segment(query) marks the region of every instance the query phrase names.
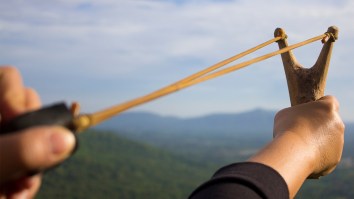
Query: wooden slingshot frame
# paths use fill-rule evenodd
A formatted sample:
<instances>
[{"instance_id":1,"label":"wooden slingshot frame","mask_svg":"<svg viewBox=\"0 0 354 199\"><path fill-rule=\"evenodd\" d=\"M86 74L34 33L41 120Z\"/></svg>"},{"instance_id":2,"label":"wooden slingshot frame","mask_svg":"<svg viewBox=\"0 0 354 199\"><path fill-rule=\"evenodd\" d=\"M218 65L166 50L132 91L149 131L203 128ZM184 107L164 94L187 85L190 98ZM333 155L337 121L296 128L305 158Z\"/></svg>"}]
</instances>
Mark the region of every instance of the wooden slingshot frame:
<instances>
[{"instance_id":1,"label":"wooden slingshot frame","mask_svg":"<svg viewBox=\"0 0 354 199\"><path fill-rule=\"evenodd\" d=\"M292 51L289 51L281 54L281 56L286 76L290 98L291 104L292 106L303 103L314 101L324 96L324 92L326 83L326 79L329 67L331 55L334 43L338 38L338 27L332 26L328 28L326 34L330 35L322 40L324 44L317 60L313 67L309 68L304 68L296 59ZM288 46L284 30L280 28L277 28L274 33L275 37L283 35L284 39L277 41L280 50Z\"/></svg>"}]
</instances>

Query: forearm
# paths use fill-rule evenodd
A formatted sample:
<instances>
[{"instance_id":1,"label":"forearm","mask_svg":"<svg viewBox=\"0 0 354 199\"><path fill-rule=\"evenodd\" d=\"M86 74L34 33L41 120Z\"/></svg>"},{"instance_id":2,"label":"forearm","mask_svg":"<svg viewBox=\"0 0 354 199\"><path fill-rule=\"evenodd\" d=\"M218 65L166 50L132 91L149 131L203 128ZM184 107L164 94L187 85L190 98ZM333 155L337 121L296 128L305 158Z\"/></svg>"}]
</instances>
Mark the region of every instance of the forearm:
<instances>
[{"instance_id":1,"label":"forearm","mask_svg":"<svg viewBox=\"0 0 354 199\"><path fill-rule=\"evenodd\" d=\"M277 137L270 143L264 148L255 155L248 160L251 162L256 162L264 164L271 167L279 173L284 179L288 186L290 197L293 198L296 194L305 180L313 171L313 156L311 152L312 150L307 147L311 144L304 142L297 134L289 132Z\"/></svg>"}]
</instances>

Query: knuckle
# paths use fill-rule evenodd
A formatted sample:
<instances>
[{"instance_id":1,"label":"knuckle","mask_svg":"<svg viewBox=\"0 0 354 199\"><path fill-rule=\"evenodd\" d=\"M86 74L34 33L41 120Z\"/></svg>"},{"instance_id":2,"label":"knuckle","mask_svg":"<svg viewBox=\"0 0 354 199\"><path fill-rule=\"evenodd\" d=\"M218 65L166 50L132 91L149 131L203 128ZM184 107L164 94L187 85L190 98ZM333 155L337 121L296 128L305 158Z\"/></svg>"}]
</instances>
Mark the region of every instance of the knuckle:
<instances>
[{"instance_id":1,"label":"knuckle","mask_svg":"<svg viewBox=\"0 0 354 199\"><path fill-rule=\"evenodd\" d=\"M324 107L323 108L328 111L331 112L337 112L339 109L339 103L337 99L333 96L325 96L321 102L322 103Z\"/></svg>"},{"instance_id":2,"label":"knuckle","mask_svg":"<svg viewBox=\"0 0 354 199\"><path fill-rule=\"evenodd\" d=\"M334 164L335 162L334 166L338 165L341 161L341 156L340 156L335 160Z\"/></svg>"},{"instance_id":3,"label":"knuckle","mask_svg":"<svg viewBox=\"0 0 354 199\"><path fill-rule=\"evenodd\" d=\"M340 122L339 123L339 128L344 134L345 130L345 125L343 121L342 121Z\"/></svg>"},{"instance_id":4,"label":"knuckle","mask_svg":"<svg viewBox=\"0 0 354 199\"><path fill-rule=\"evenodd\" d=\"M4 66L1 66L0 70L1 76L6 75L4 74L9 75L18 75L19 73L19 72L15 67L8 65Z\"/></svg>"},{"instance_id":5,"label":"knuckle","mask_svg":"<svg viewBox=\"0 0 354 199\"><path fill-rule=\"evenodd\" d=\"M275 114L274 120L277 120L283 117L284 117L285 114L286 116L288 108L284 108L286 109L283 109L279 111Z\"/></svg>"},{"instance_id":6,"label":"knuckle","mask_svg":"<svg viewBox=\"0 0 354 199\"><path fill-rule=\"evenodd\" d=\"M335 126L334 126L338 131L339 132L342 134L344 134L345 130L345 124L339 115L340 114L335 114L334 116Z\"/></svg>"}]
</instances>

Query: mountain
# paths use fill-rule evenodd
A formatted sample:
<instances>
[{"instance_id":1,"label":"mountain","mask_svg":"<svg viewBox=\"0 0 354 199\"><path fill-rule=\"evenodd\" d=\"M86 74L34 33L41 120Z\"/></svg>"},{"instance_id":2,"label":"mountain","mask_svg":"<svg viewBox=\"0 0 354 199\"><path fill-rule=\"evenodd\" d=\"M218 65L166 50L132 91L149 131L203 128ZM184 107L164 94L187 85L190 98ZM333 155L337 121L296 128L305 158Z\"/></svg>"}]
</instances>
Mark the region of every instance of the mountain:
<instances>
[{"instance_id":1,"label":"mountain","mask_svg":"<svg viewBox=\"0 0 354 199\"><path fill-rule=\"evenodd\" d=\"M153 145L184 156L193 156L201 162L208 163L227 164L231 159L232 161L246 159L267 142L272 139L272 129L275 112L260 109L256 109L251 111L237 114L214 114L201 117L191 118L164 117L150 113L132 112L122 114L104 123L96 128L100 130L109 130L127 138L142 142L148 143ZM228 151L236 151L232 154Z\"/></svg>"},{"instance_id":2,"label":"mountain","mask_svg":"<svg viewBox=\"0 0 354 199\"><path fill-rule=\"evenodd\" d=\"M215 168L200 166L194 162L148 145L128 140L111 133L90 131L79 136L80 144L79 150L67 161L58 167L48 172L44 175L43 184L41 189L37 198L50 199L72 198L83 199L112 198L163 199L167 198L176 199L185 198L200 184L212 175Z\"/></svg>"},{"instance_id":3,"label":"mountain","mask_svg":"<svg viewBox=\"0 0 354 199\"><path fill-rule=\"evenodd\" d=\"M176 199L185 198L199 185L210 177L221 165L204 162L200 162L196 156L190 154L183 157L146 144L128 140L112 133L88 131L79 136L80 146L76 154L67 161L58 167L46 173L44 177L41 189L37 197L39 199L44 199L48 198L55 199L63 198L84 199L106 198L145 199L158 199L167 198ZM341 198L354 198L354 167L352 161L351 165L346 165L340 166L331 174L318 180L307 180L305 184L301 189L297 196L299 198L326 198L330 199ZM223 153L234 153L237 151L229 150ZM208 149L204 148L204 153L209 153ZM354 143L347 143L353 146Z\"/></svg>"},{"instance_id":4,"label":"mountain","mask_svg":"<svg viewBox=\"0 0 354 199\"><path fill-rule=\"evenodd\" d=\"M183 119L175 117L165 117L150 113L138 112L132 112L124 113L105 122L97 127L100 129L118 130L121 132L126 132L132 134L143 136L143 133L152 133L164 132L164 134L175 134L192 136L199 135L205 135L212 136L216 134L219 136L224 135L244 135L244 133L251 133L255 135L262 135L266 132L272 132L273 120L275 112L258 109L250 111L236 114L214 114L200 117Z\"/></svg>"},{"instance_id":5,"label":"mountain","mask_svg":"<svg viewBox=\"0 0 354 199\"><path fill-rule=\"evenodd\" d=\"M237 137L271 137L274 117L276 113L272 111L260 109L256 109L241 113L215 114L192 118L182 118L167 116L161 116L156 114L144 112L128 112L117 116L97 126L96 129L103 130L118 131L120 133L132 138L150 139L148 138L155 135L168 136L177 136L181 137L185 136L192 137L196 136L201 137L226 137L230 136ZM354 123L346 122L346 127L347 131L354 131Z\"/></svg>"},{"instance_id":6,"label":"mountain","mask_svg":"<svg viewBox=\"0 0 354 199\"><path fill-rule=\"evenodd\" d=\"M231 160L243 160L247 158L272 139L273 123L275 111L256 109L247 112L231 114L213 114L200 117L190 118L166 117L150 113L142 112L132 112L124 113L107 121L95 128L99 130L108 130L130 139L151 144L177 154L194 156L201 161L217 163L227 163ZM354 143L354 135L349 132L354 132L354 123L346 123L346 140ZM354 152L354 145L345 145L344 156L351 156ZM234 153L227 152L234 151Z\"/></svg>"},{"instance_id":7,"label":"mountain","mask_svg":"<svg viewBox=\"0 0 354 199\"><path fill-rule=\"evenodd\" d=\"M260 110L256 110L240 114L217 114L196 118L185 119L170 117L164 117L147 113L128 113L121 115L120 119L115 118L116 122L110 123L111 132L101 131L90 131L79 135L80 147L74 156L59 167L46 173L38 198L86 198L142 198L146 199L153 198L185 198L200 184L207 179L220 167L233 162L243 161L271 139L271 127L273 120L272 112ZM354 123L346 123L346 142L342 162L333 173L318 180L307 180L297 196L301 198L354 198ZM205 133L200 130L209 127L218 131ZM171 130L173 125L186 131L180 132ZM109 122L99 127L108 129ZM234 125L233 134L227 131ZM116 129L124 129L123 133ZM216 128L212 125L221 125ZM165 133L163 129L169 129ZM134 138L130 140L125 137Z\"/></svg>"}]
</instances>

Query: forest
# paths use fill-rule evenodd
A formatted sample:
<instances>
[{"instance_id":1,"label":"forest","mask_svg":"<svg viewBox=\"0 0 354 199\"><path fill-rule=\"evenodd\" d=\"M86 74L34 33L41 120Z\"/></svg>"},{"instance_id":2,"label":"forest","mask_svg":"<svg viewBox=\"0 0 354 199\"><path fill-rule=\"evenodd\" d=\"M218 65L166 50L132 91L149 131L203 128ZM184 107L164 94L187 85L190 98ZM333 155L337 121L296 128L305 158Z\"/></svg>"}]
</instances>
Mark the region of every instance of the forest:
<instances>
[{"instance_id":1,"label":"forest","mask_svg":"<svg viewBox=\"0 0 354 199\"><path fill-rule=\"evenodd\" d=\"M80 136L80 147L76 154L71 158L58 167L48 172L44 175L44 180L43 185L39 193L38 198L110 198L186 198L191 191L201 182L207 179L211 172L212 167L205 167L184 157L177 156L151 146L124 139L112 133L98 132L94 132L90 131Z\"/></svg>"},{"instance_id":2,"label":"forest","mask_svg":"<svg viewBox=\"0 0 354 199\"><path fill-rule=\"evenodd\" d=\"M106 130L102 128L88 131L79 136L79 149L72 157L61 165L45 173L42 187L37 198L124 198L128 199L133 198L141 199L158 198L186 198L199 185L211 177L214 172L219 168L230 163L245 160L272 138L268 133L262 134L257 134L252 131L232 134L226 131L216 134L210 133L202 134L190 126L191 131L178 133L164 132L166 128L152 130L143 125L144 121L138 121L142 128L150 129L147 133L136 127L131 129L120 126L121 131ZM348 123L346 133L346 142L342 162L333 173L318 180L307 180L296 198L324 198L335 199L354 198L354 146L353 125ZM147 124L157 125L152 121L153 116L149 115ZM271 116L264 114L264 119ZM263 128L269 132L268 126ZM233 115L235 124L237 119ZM257 115L262 115L258 111ZM199 120L199 124L204 123Z\"/></svg>"}]
</instances>

